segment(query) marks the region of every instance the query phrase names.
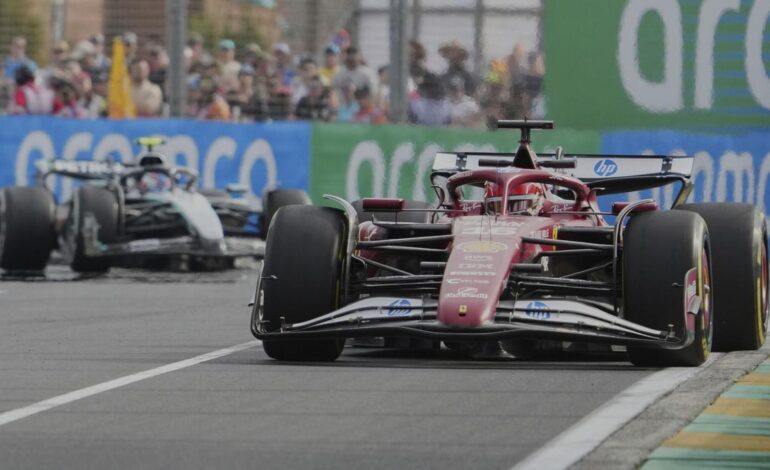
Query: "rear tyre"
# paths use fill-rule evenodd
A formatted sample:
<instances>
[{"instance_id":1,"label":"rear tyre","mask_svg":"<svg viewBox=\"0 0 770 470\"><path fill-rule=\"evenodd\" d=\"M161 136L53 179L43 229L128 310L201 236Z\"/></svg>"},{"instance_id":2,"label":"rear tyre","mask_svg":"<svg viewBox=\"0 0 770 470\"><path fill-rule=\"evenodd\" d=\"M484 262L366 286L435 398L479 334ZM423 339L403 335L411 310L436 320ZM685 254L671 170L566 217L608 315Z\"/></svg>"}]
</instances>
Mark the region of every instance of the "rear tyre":
<instances>
[{"instance_id":1,"label":"rear tyre","mask_svg":"<svg viewBox=\"0 0 770 470\"><path fill-rule=\"evenodd\" d=\"M697 269L697 294L702 300L697 316L686 314L690 327L694 328L695 338L689 346L678 350L656 349L628 345L628 355L631 362L640 366L698 366L706 360L710 352L712 325L712 297L710 293L711 276L709 235L704 220L696 214L682 211L648 212L633 217L626 228L623 249L623 296L625 319L658 330L668 330L670 324L679 336L685 331L684 281L687 273L693 268Z\"/></svg>"},{"instance_id":2,"label":"rear tyre","mask_svg":"<svg viewBox=\"0 0 770 470\"><path fill-rule=\"evenodd\" d=\"M27 187L8 187L0 190L0 268L10 271L39 271L44 269L49 259L55 238L54 218L55 210L55 205L51 194L43 188Z\"/></svg>"},{"instance_id":3,"label":"rear tyre","mask_svg":"<svg viewBox=\"0 0 770 470\"><path fill-rule=\"evenodd\" d=\"M768 319L768 285L767 232L764 214L752 205L735 203L684 204L677 209L698 213L707 223L711 243L713 275L713 283L715 287L713 351L758 350L765 342Z\"/></svg>"},{"instance_id":4,"label":"rear tyre","mask_svg":"<svg viewBox=\"0 0 770 470\"><path fill-rule=\"evenodd\" d=\"M415 211L399 212L397 215L396 212L371 212L363 209L363 200L357 200L351 203L356 210L358 216L359 222L372 221L376 218L378 221L391 222L396 221L410 223L429 223L431 218L432 213L428 211ZM428 202L408 200L405 203L405 209L429 209L433 207Z\"/></svg>"},{"instance_id":5,"label":"rear tyre","mask_svg":"<svg viewBox=\"0 0 770 470\"><path fill-rule=\"evenodd\" d=\"M296 189L276 189L265 193L263 199L263 210L261 220L261 227L263 238L266 238L272 220L279 209L286 206L295 205L311 205L310 199L305 191Z\"/></svg>"},{"instance_id":6,"label":"rear tyre","mask_svg":"<svg viewBox=\"0 0 770 470\"><path fill-rule=\"evenodd\" d=\"M344 218L341 211L326 207L302 205L292 205L281 209L276 213L268 233L263 271L263 308L261 321L266 321L266 329L271 332L279 331L282 321L290 324L310 320L340 307L340 291L342 284L342 265L346 235ZM288 340L274 339L263 341L265 353L274 359L286 361L333 361L340 355L344 346L344 339L303 340Z\"/></svg>"},{"instance_id":7,"label":"rear tyre","mask_svg":"<svg viewBox=\"0 0 770 470\"><path fill-rule=\"evenodd\" d=\"M76 272L87 273L102 273L108 271L112 260L108 257L98 257L88 256L86 252L86 233L89 229L90 224L95 222L97 226L97 241L103 244L115 243L118 236L119 206L115 193L105 188L93 186L82 186L75 194L72 199L71 208L64 235L65 241L69 255L71 269Z\"/></svg>"}]
</instances>

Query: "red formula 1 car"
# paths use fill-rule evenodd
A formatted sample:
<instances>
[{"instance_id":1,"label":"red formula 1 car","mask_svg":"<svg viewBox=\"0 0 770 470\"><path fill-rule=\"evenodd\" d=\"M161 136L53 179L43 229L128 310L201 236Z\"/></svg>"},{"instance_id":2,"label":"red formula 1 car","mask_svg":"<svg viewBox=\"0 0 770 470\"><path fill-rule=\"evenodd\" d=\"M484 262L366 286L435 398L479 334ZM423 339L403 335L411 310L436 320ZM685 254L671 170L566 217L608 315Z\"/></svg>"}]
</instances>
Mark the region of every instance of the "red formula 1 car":
<instances>
[{"instance_id":1,"label":"red formula 1 car","mask_svg":"<svg viewBox=\"0 0 770 470\"><path fill-rule=\"evenodd\" d=\"M374 198L350 203L334 196L325 196L341 207L291 206L278 211L268 233L265 260L252 305L251 328L269 356L281 360L335 360L341 352L346 338L384 338L387 345L405 338L422 338L467 352L489 344L520 357L530 354L544 341L624 345L633 364L697 366L705 361L711 350L757 349L764 343L767 320L767 241L764 215L753 206L741 204L683 204L691 191L692 157L667 156L566 155L561 152L538 157L530 146L530 130L554 128L550 121L500 121L497 127L521 129L522 138L515 154L468 153L438 153L431 174L439 200L436 206L396 199ZM640 190L668 184L681 185L673 210L660 211L653 200L613 203L611 211L600 212L596 196Z\"/></svg>"}]
</instances>

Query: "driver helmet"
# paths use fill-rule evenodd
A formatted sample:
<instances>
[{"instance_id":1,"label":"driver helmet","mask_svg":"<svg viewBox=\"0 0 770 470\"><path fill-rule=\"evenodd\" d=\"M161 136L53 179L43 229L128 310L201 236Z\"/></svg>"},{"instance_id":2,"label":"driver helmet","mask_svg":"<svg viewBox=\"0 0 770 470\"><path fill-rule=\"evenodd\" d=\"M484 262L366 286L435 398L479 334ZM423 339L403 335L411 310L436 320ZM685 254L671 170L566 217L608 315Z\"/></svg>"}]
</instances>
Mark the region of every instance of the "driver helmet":
<instances>
[{"instance_id":1,"label":"driver helmet","mask_svg":"<svg viewBox=\"0 0 770 470\"><path fill-rule=\"evenodd\" d=\"M169 190L172 186L170 177L164 173L154 172L148 172L141 177L137 185L141 193L154 192L161 192Z\"/></svg>"},{"instance_id":2,"label":"driver helmet","mask_svg":"<svg viewBox=\"0 0 770 470\"><path fill-rule=\"evenodd\" d=\"M523 183L511 189L506 202L508 214L538 215L543 205L545 191L542 184L536 183ZM484 198L486 210L488 214L498 214L502 213L503 193L502 188L498 185L494 183L487 183L485 186L485 193Z\"/></svg>"}]
</instances>

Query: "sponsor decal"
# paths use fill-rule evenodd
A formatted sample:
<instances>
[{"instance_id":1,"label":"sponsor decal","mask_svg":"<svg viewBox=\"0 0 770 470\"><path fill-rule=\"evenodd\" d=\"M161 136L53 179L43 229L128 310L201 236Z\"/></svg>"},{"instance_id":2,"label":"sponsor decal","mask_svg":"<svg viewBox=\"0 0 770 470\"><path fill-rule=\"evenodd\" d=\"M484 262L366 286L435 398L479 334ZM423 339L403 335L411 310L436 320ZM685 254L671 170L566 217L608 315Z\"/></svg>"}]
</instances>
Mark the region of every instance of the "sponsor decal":
<instances>
[{"instance_id":1,"label":"sponsor decal","mask_svg":"<svg viewBox=\"0 0 770 470\"><path fill-rule=\"evenodd\" d=\"M494 269L494 265L490 263L459 263L458 268L461 269L485 269L490 270Z\"/></svg>"},{"instance_id":2,"label":"sponsor decal","mask_svg":"<svg viewBox=\"0 0 770 470\"><path fill-rule=\"evenodd\" d=\"M463 258L464 261L471 262L477 262L492 261L493 257L490 255L475 255L469 254L471 255L465 255Z\"/></svg>"},{"instance_id":3,"label":"sponsor decal","mask_svg":"<svg viewBox=\"0 0 770 470\"><path fill-rule=\"evenodd\" d=\"M453 293L449 293L444 296L446 298L463 298L484 299L488 298L488 294L484 293L479 293L477 288L471 287L462 287L457 289L457 291Z\"/></svg>"},{"instance_id":4,"label":"sponsor decal","mask_svg":"<svg viewBox=\"0 0 770 470\"><path fill-rule=\"evenodd\" d=\"M545 302L539 301L532 301L527 305L525 313L526 316L535 319L541 320L545 320L549 319L551 315L549 311L545 311L551 309Z\"/></svg>"},{"instance_id":5,"label":"sponsor decal","mask_svg":"<svg viewBox=\"0 0 770 470\"><path fill-rule=\"evenodd\" d=\"M408 299L396 299L389 304L386 313L387 316L407 316L411 314L411 310L412 302Z\"/></svg>"},{"instance_id":6,"label":"sponsor decal","mask_svg":"<svg viewBox=\"0 0 770 470\"><path fill-rule=\"evenodd\" d=\"M486 225L468 226L464 227L461 231L461 235L499 235L503 236L516 234L518 231L518 227L493 226L491 227L485 224Z\"/></svg>"},{"instance_id":7,"label":"sponsor decal","mask_svg":"<svg viewBox=\"0 0 770 470\"><path fill-rule=\"evenodd\" d=\"M509 247L503 243L492 241L474 241L470 242L461 243L457 248L461 251L468 253L497 253L505 250Z\"/></svg>"},{"instance_id":8,"label":"sponsor decal","mask_svg":"<svg viewBox=\"0 0 770 470\"><path fill-rule=\"evenodd\" d=\"M463 202L461 205L461 210L470 212L481 208L482 207L482 203L478 202Z\"/></svg>"},{"instance_id":9,"label":"sponsor decal","mask_svg":"<svg viewBox=\"0 0 770 470\"><path fill-rule=\"evenodd\" d=\"M455 276L479 276L488 277L493 276L497 273L486 271L453 271L448 274Z\"/></svg>"},{"instance_id":10,"label":"sponsor decal","mask_svg":"<svg viewBox=\"0 0 770 470\"><path fill-rule=\"evenodd\" d=\"M608 159L600 159L594 166L594 173L599 176L606 177L614 175L618 170L618 166L614 160Z\"/></svg>"},{"instance_id":11,"label":"sponsor decal","mask_svg":"<svg viewBox=\"0 0 770 470\"><path fill-rule=\"evenodd\" d=\"M490 283L490 280L486 279L466 279L450 278L445 281L446 283L451 285L460 284L483 284L485 285Z\"/></svg>"},{"instance_id":12,"label":"sponsor decal","mask_svg":"<svg viewBox=\"0 0 770 470\"><path fill-rule=\"evenodd\" d=\"M129 251L134 252L151 251L156 250L160 248L161 244L159 239L144 239L142 240L136 240L129 243L128 246Z\"/></svg>"}]
</instances>

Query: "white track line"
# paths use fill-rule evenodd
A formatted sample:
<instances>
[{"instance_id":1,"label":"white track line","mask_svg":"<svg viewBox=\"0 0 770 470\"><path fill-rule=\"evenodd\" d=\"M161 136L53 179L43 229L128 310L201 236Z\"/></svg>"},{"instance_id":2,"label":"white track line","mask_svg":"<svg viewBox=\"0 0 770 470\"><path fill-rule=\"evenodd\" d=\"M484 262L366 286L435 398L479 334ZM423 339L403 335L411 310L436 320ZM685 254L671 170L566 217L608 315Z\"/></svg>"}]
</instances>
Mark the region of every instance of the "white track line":
<instances>
[{"instance_id":1,"label":"white track line","mask_svg":"<svg viewBox=\"0 0 770 470\"><path fill-rule=\"evenodd\" d=\"M260 345L261 341L254 340L187 359L112 380L61 395L20 408L8 411L0 414L0 426L8 424L39 413L92 396L144 380L193 366L198 364L216 359L247 349Z\"/></svg>"},{"instance_id":2,"label":"white track line","mask_svg":"<svg viewBox=\"0 0 770 470\"><path fill-rule=\"evenodd\" d=\"M697 372L708 366L721 354L712 352L708 361L702 367L682 368L668 368L652 374L642 379L627 389L621 392L612 399L546 444L513 467L513 470L565 469L578 462L607 438L661 397L674 389Z\"/></svg>"}]
</instances>

